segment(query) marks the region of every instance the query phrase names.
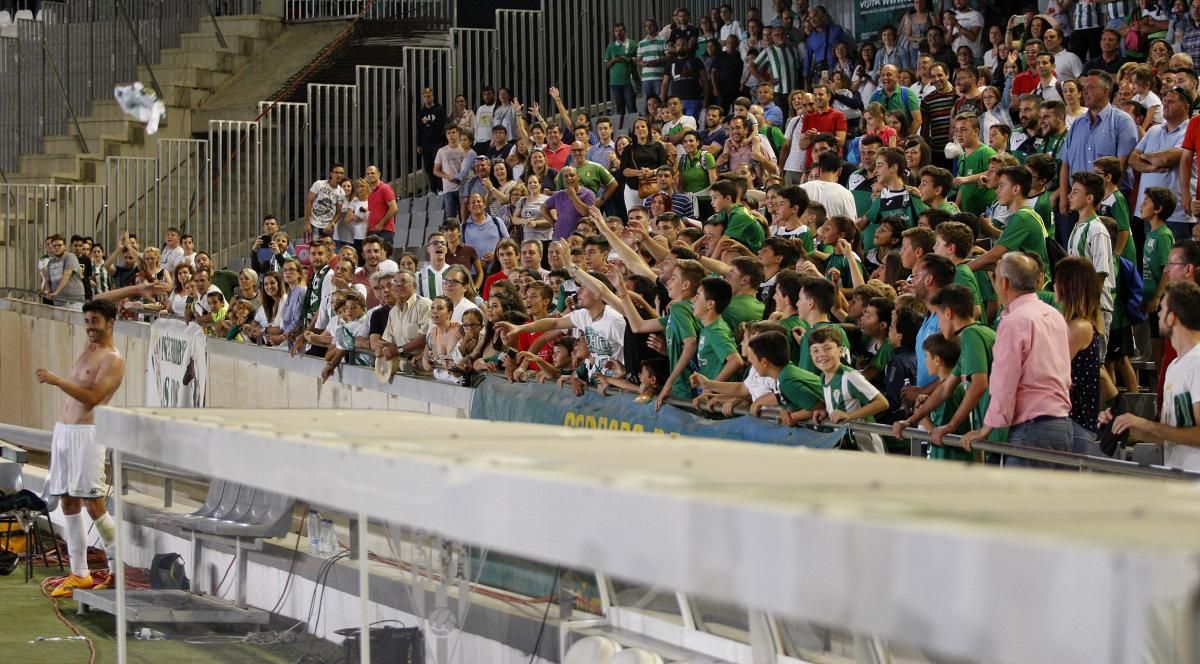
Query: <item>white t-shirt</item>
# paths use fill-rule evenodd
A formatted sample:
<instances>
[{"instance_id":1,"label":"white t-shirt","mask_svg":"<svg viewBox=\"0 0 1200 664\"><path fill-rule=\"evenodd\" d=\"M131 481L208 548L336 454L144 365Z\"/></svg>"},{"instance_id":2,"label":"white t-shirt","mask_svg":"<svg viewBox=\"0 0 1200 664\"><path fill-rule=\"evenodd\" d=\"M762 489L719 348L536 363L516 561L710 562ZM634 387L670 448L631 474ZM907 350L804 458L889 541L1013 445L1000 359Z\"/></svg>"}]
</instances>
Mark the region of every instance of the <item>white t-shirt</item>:
<instances>
[{"instance_id":1,"label":"white t-shirt","mask_svg":"<svg viewBox=\"0 0 1200 664\"><path fill-rule=\"evenodd\" d=\"M960 33L955 38L950 46L955 53L963 45L970 47L975 57L980 57L982 39L985 35L983 15L979 11L972 9L962 11L955 11L957 23L964 28L979 28L974 40L968 39Z\"/></svg>"},{"instance_id":2,"label":"white t-shirt","mask_svg":"<svg viewBox=\"0 0 1200 664\"><path fill-rule=\"evenodd\" d=\"M345 204L345 215L342 222L338 224L335 233L336 239L343 241L363 240L366 236L368 215L368 202L356 198Z\"/></svg>"},{"instance_id":3,"label":"white t-shirt","mask_svg":"<svg viewBox=\"0 0 1200 664\"><path fill-rule=\"evenodd\" d=\"M540 209L549 197L541 193L537 192L526 197L520 213L521 219L532 220L541 218ZM534 228L525 224L524 228L524 240L548 241L552 239L553 227Z\"/></svg>"},{"instance_id":4,"label":"white t-shirt","mask_svg":"<svg viewBox=\"0 0 1200 664\"><path fill-rule=\"evenodd\" d=\"M1161 124L1163 121L1163 105L1160 97L1152 91L1147 91L1146 95L1135 95L1130 99L1139 103L1146 107L1147 115L1153 115L1152 124Z\"/></svg>"},{"instance_id":5,"label":"white t-shirt","mask_svg":"<svg viewBox=\"0 0 1200 664\"><path fill-rule=\"evenodd\" d=\"M597 366L603 368L606 360L612 358L625 365L623 345L627 322L625 318L612 307L606 305L603 314L597 319L593 320L587 309L576 309L568 317L576 329L580 330Z\"/></svg>"},{"instance_id":6,"label":"white t-shirt","mask_svg":"<svg viewBox=\"0 0 1200 664\"><path fill-rule=\"evenodd\" d=\"M785 131L785 138L791 142L791 148L783 166L783 171L798 172L806 171L806 150L799 148L799 138L804 132L802 116L794 116L787 121Z\"/></svg>"},{"instance_id":7,"label":"white t-shirt","mask_svg":"<svg viewBox=\"0 0 1200 664\"><path fill-rule=\"evenodd\" d=\"M763 376L758 373L752 366L743 382L750 394L751 402L755 401L762 396L775 393L777 389L777 379Z\"/></svg>"},{"instance_id":8,"label":"white t-shirt","mask_svg":"<svg viewBox=\"0 0 1200 664\"><path fill-rule=\"evenodd\" d=\"M826 208L827 216L844 216L854 219L858 217L853 193L838 183L815 180L801 184L800 187L805 190L811 200L821 203Z\"/></svg>"},{"instance_id":9,"label":"white t-shirt","mask_svg":"<svg viewBox=\"0 0 1200 664\"><path fill-rule=\"evenodd\" d=\"M492 137L492 130L495 123L495 118L496 104L486 105L487 104L478 106L475 114L477 122L477 126L474 137L475 144L491 141Z\"/></svg>"},{"instance_id":10,"label":"white t-shirt","mask_svg":"<svg viewBox=\"0 0 1200 664\"><path fill-rule=\"evenodd\" d=\"M434 164L447 174L457 174L461 169L466 152L457 146L446 145L439 149L435 155ZM450 179L442 178L443 193L453 193L459 190L460 184Z\"/></svg>"},{"instance_id":11,"label":"white t-shirt","mask_svg":"<svg viewBox=\"0 0 1200 664\"><path fill-rule=\"evenodd\" d=\"M1064 48L1054 55L1055 63L1055 74L1059 81L1067 81L1077 79L1083 72L1084 66L1080 58L1074 53Z\"/></svg>"},{"instance_id":12,"label":"white t-shirt","mask_svg":"<svg viewBox=\"0 0 1200 664\"><path fill-rule=\"evenodd\" d=\"M681 136L688 131L693 131L697 129L697 124L696 119L685 114L678 119L666 122L662 127L661 133L665 137L677 134ZM674 146L678 156L682 156L687 152L681 143ZM677 127L682 127L682 129L677 129Z\"/></svg>"},{"instance_id":13,"label":"white t-shirt","mask_svg":"<svg viewBox=\"0 0 1200 664\"><path fill-rule=\"evenodd\" d=\"M1103 311L1112 312L1114 304L1114 293L1116 289L1116 277L1113 260L1113 241L1104 225L1097 217L1093 217L1089 222L1076 224L1071 232L1068 244L1065 248L1069 256L1081 256L1091 260L1097 272L1106 274L1101 295L1101 307ZM1082 243L1083 251L1079 251Z\"/></svg>"},{"instance_id":14,"label":"white t-shirt","mask_svg":"<svg viewBox=\"0 0 1200 664\"><path fill-rule=\"evenodd\" d=\"M1160 421L1170 426L1182 428L1197 426L1193 405L1200 402L1200 345L1192 347L1186 354L1180 356L1168 366L1164 383L1163 402ZM1200 448L1174 444L1168 440L1164 447L1164 461L1167 466L1200 472Z\"/></svg>"},{"instance_id":15,"label":"white t-shirt","mask_svg":"<svg viewBox=\"0 0 1200 664\"><path fill-rule=\"evenodd\" d=\"M323 229L328 227L345 201L345 193L339 186L331 186L327 180L317 180L310 188L310 193L315 194L311 212L311 223L314 228Z\"/></svg>"},{"instance_id":16,"label":"white t-shirt","mask_svg":"<svg viewBox=\"0 0 1200 664\"><path fill-rule=\"evenodd\" d=\"M465 312L473 309L478 310L479 308L475 303L468 298L464 297L453 309L451 319L455 323L462 323L462 317Z\"/></svg>"},{"instance_id":17,"label":"white t-shirt","mask_svg":"<svg viewBox=\"0 0 1200 664\"><path fill-rule=\"evenodd\" d=\"M162 268L172 275L175 269L184 259L184 251L182 246L177 246L173 249L168 249L164 247L161 253L160 264Z\"/></svg>"},{"instance_id":18,"label":"white t-shirt","mask_svg":"<svg viewBox=\"0 0 1200 664\"><path fill-rule=\"evenodd\" d=\"M283 326L282 317L288 295L285 293L276 304L276 311L275 315L272 319L268 320L265 306L258 307L255 313L255 322L265 329L272 326L282 328Z\"/></svg>"}]
</instances>

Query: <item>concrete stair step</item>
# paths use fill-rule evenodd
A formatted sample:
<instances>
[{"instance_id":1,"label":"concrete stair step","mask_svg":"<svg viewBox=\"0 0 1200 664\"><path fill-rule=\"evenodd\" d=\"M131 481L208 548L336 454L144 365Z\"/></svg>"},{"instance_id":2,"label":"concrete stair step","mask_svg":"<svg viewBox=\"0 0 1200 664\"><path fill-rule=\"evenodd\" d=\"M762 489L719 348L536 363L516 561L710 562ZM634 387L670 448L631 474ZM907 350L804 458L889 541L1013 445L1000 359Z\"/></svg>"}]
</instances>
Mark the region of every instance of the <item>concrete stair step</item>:
<instances>
[{"instance_id":1,"label":"concrete stair step","mask_svg":"<svg viewBox=\"0 0 1200 664\"><path fill-rule=\"evenodd\" d=\"M238 16L226 16L217 18L217 22L220 26L222 33L227 39L231 36L242 36L269 40L275 38L283 29L280 18L261 15L242 15ZM217 34L210 18L200 21L198 32L202 34Z\"/></svg>"},{"instance_id":2,"label":"concrete stair step","mask_svg":"<svg viewBox=\"0 0 1200 664\"><path fill-rule=\"evenodd\" d=\"M102 170L105 158L103 154L92 154L54 154L22 155L19 160L21 174L50 176L55 175L89 181L94 179L98 170Z\"/></svg>"},{"instance_id":3,"label":"concrete stair step","mask_svg":"<svg viewBox=\"0 0 1200 664\"><path fill-rule=\"evenodd\" d=\"M133 118L124 113L116 102L112 100L96 101L92 105L91 113L86 118L90 120L117 120L126 119L133 120ZM167 104L167 118L172 119L180 116L190 110L186 107L183 107L171 104ZM167 94L167 89L164 87L164 94Z\"/></svg>"},{"instance_id":4,"label":"concrete stair step","mask_svg":"<svg viewBox=\"0 0 1200 664\"><path fill-rule=\"evenodd\" d=\"M42 175L33 175L17 173L11 173L7 175L7 183L11 185L31 185L54 184L81 184L78 180L65 174L44 176Z\"/></svg>"},{"instance_id":5,"label":"concrete stair step","mask_svg":"<svg viewBox=\"0 0 1200 664\"><path fill-rule=\"evenodd\" d=\"M230 73L190 66L159 66L154 69L154 73L161 86L166 84L196 88L214 89L231 77ZM150 72L144 67L139 67L138 72L139 79L145 84L151 80ZM164 97L167 92L164 88Z\"/></svg>"},{"instance_id":6,"label":"concrete stair step","mask_svg":"<svg viewBox=\"0 0 1200 664\"><path fill-rule=\"evenodd\" d=\"M185 33L181 35L181 48L185 50L201 50L216 51L244 55L251 55L265 50L271 43L271 39L246 36L225 34L226 47L222 48L216 33Z\"/></svg>"},{"instance_id":7,"label":"concrete stair step","mask_svg":"<svg viewBox=\"0 0 1200 664\"><path fill-rule=\"evenodd\" d=\"M229 73L237 70L249 60L249 56L218 49L203 49L181 48L179 49L163 49L160 53L160 62L157 68L172 67L195 67Z\"/></svg>"},{"instance_id":8,"label":"concrete stair step","mask_svg":"<svg viewBox=\"0 0 1200 664\"><path fill-rule=\"evenodd\" d=\"M206 87L198 87L179 84L175 82L165 82L160 79L163 94L162 99L169 109L173 107L194 109L212 94L212 88Z\"/></svg>"}]
</instances>

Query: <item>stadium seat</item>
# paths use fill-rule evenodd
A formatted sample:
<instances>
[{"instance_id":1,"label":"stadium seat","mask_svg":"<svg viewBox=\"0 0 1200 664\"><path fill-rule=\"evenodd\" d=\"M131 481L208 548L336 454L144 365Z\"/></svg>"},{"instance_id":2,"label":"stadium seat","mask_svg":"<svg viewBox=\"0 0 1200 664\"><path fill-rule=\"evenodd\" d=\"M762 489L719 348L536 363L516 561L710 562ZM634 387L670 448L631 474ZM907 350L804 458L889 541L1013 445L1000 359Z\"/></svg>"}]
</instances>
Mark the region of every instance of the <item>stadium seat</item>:
<instances>
[{"instance_id":1,"label":"stadium seat","mask_svg":"<svg viewBox=\"0 0 1200 664\"><path fill-rule=\"evenodd\" d=\"M186 516L208 516L214 513L221 504L226 486L226 481L213 478L210 482L204 503L190 515L174 514L147 515L146 522L152 525L170 525ZM229 485L235 488L236 485Z\"/></svg>"},{"instance_id":2,"label":"stadium seat","mask_svg":"<svg viewBox=\"0 0 1200 664\"><path fill-rule=\"evenodd\" d=\"M36 19L32 11L28 10L18 10L13 17L13 21L14 23L21 20L28 20L32 21Z\"/></svg>"},{"instance_id":3,"label":"stadium seat","mask_svg":"<svg viewBox=\"0 0 1200 664\"><path fill-rule=\"evenodd\" d=\"M5 10L0 11L0 27L5 27L13 24L13 19L9 11Z\"/></svg>"},{"instance_id":4,"label":"stadium seat","mask_svg":"<svg viewBox=\"0 0 1200 664\"><path fill-rule=\"evenodd\" d=\"M563 657L562 664L608 664L613 656L621 651L621 647L619 643L609 638L601 636L588 636L573 644L567 651Z\"/></svg>"},{"instance_id":5,"label":"stadium seat","mask_svg":"<svg viewBox=\"0 0 1200 664\"><path fill-rule=\"evenodd\" d=\"M404 247L421 247L423 244L428 216L426 212L414 212L412 215L412 220Z\"/></svg>"},{"instance_id":6,"label":"stadium seat","mask_svg":"<svg viewBox=\"0 0 1200 664\"><path fill-rule=\"evenodd\" d=\"M1134 445L1131 460L1136 463L1143 465L1163 465L1164 461L1163 450L1163 446L1150 443L1138 443Z\"/></svg>"},{"instance_id":7,"label":"stadium seat","mask_svg":"<svg viewBox=\"0 0 1200 664\"><path fill-rule=\"evenodd\" d=\"M432 192L425 196L426 211L431 213L435 211L442 211L443 209L440 195Z\"/></svg>"},{"instance_id":8,"label":"stadium seat","mask_svg":"<svg viewBox=\"0 0 1200 664\"><path fill-rule=\"evenodd\" d=\"M440 228L445 219L444 211L439 208L439 209L429 211L427 220L425 238L430 233ZM424 238L422 238L421 244L415 246L424 246Z\"/></svg>"},{"instance_id":9,"label":"stadium seat","mask_svg":"<svg viewBox=\"0 0 1200 664\"><path fill-rule=\"evenodd\" d=\"M614 655L608 660L608 664L663 664L663 658L656 653L638 648L632 648L623 650Z\"/></svg>"},{"instance_id":10,"label":"stadium seat","mask_svg":"<svg viewBox=\"0 0 1200 664\"><path fill-rule=\"evenodd\" d=\"M397 205L398 209L397 214L401 215L410 213L412 209L412 198L405 198L398 200Z\"/></svg>"}]
</instances>

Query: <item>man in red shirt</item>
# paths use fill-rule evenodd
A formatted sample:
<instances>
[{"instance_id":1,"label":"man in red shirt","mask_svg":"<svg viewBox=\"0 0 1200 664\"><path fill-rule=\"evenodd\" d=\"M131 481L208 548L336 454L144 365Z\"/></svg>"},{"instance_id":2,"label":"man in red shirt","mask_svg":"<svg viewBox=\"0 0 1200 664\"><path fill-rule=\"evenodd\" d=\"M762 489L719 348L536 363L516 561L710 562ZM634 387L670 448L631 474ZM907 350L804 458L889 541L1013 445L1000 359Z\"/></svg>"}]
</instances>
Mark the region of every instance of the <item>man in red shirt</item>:
<instances>
[{"instance_id":1,"label":"man in red shirt","mask_svg":"<svg viewBox=\"0 0 1200 664\"><path fill-rule=\"evenodd\" d=\"M570 156L570 149L569 145L565 144L562 139L562 128L557 124L551 124L546 131L546 137L547 141L544 151L549 167L557 171L561 171Z\"/></svg>"},{"instance_id":2,"label":"man in red shirt","mask_svg":"<svg viewBox=\"0 0 1200 664\"><path fill-rule=\"evenodd\" d=\"M799 147L806 149L807 163L813 164L812 148L813 138L820 133L827 133L832 135L837 139L839 154L844 144L847 133L847 122L843 113L831 107L833 91L829 85L821 83L814 86L812 93L816 108L815 112L804 115L803 120L804 133L799 139Z\"/></svg>"},{"instance_id":3,"label":"man in red shirt","mask_svg":"<svg viewBox=\"0 0 1200 664\"><path fill-rule=\"evenodd\" d=\"M366 168L366 180L371 189L368 199L368 224L367 231L368 235L377 235L386 242L389 247L394 247L395 217L398 211L395 192L387 183L382 181L379 167L372 165Z\"/></svg>"},{"instance_id":4,"label":"man in red shirt","mask_svg":"<svg viewBox=\"0 0 1200 664\"><path fill-rule=\"evenodd\" d=\"M1011 98L1016 99L1022 95L1034 92L1038 86L1040 81L1036 66L1037 56L1046 51L1043 43L1038 40L1028 40L1024 46L1026 68L1014 77Z\"/></svg>"},{"instance_id":5,"label":"man in red shirt","mask_svg":"<svg viewBox=\"0 0 1200 664\"><path fill-rule=\"evenodd\" d=\"M484 300L488 300L493 283L502 280L509 280L509 274L518 268L518 259L519 249L517 244L513 239L505 238L497 244L494 253L500 265L501 270L489 276L484 282L481 294Z\"/></svg>"}]
</instances>

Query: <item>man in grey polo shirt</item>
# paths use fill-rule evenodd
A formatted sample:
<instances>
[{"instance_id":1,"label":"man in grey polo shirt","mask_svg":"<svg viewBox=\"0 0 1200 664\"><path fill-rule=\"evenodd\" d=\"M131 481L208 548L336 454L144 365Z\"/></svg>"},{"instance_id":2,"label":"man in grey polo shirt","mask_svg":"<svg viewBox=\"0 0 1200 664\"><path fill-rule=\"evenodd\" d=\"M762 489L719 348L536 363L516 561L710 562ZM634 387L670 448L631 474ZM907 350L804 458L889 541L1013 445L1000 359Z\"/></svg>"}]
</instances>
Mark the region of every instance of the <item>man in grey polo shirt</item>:
<instances>
[{"instance_id":1,"label":"man in grey polo shirt","mask_svg":"<svg viewBox=\"0 0 1200 664\"><path fill-rule=\"evenodd\" d=\"M1136 210L1146 189L1150 187L1167 187L1180 201L1180 182L1178 171L1182 152L1181 148L1185 134L1192 101L1187 92L1180 88L1175 88L1162 94L1164 109L1164 123L1152 127L1141 140L1130 154L1129 165L1141 175L1136 199L1131 202L1131 208ZM1176 209L1167 222L1172 225L1185 223L1187 215L1183 205L1177 205Z\"/></svg>"}]
</instances>

